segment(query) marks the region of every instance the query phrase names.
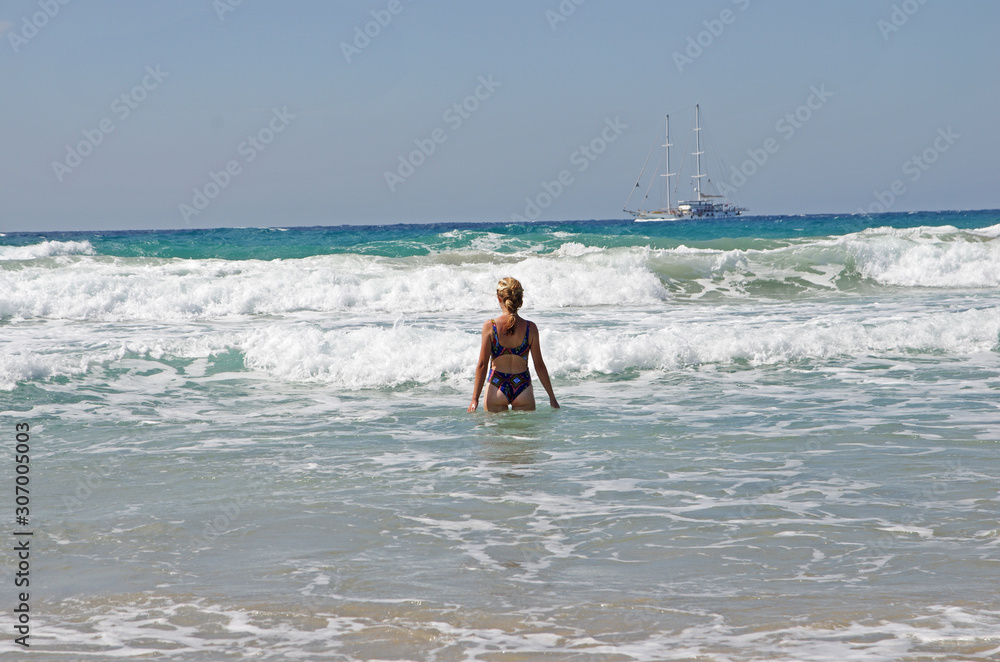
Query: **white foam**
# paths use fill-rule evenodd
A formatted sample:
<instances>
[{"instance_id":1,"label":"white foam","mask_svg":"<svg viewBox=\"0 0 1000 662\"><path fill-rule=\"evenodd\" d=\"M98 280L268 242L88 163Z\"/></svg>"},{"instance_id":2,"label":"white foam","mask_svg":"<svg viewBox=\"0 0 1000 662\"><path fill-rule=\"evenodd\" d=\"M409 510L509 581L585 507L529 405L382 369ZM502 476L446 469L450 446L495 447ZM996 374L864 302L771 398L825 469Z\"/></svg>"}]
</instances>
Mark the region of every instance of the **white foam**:
<instances>
[{"instance_id":1,"label":"white foam","mask_svg":"<svg viewBox=\"0 0 1000 662\"><path fill-rule=\"evenodd\" d=\"M406 314L493 310L492 292L498 278L512 274L525 284L525 310L654 305L675 296L703 296L709 293L742 298L770 291L770 296L790 296L803 289L838 291L844 275L895 287L1000 288L1000 226L973 231L944 228L874 229L839 237L793 240L780 248L731 250L633 247L601 248L568 241L547 255L521 241L515 253L495 251L511 248L509 236L488 234L476 239L486 243L474 249L404 258L346 254L273 261L196 260L98 257L88 242L45 242L27 247L0 247L1 258L29 263L0 272L0 315L9 317L119 321L205 319L249 315L279 315L303 311ZM35 258L74 254L72 261L30 263Z\"/></svg>"},{"instance_id":2,"label":"white foam","mask_svg":"<svg viewBox=\"0 0 1000 662\"><path fill-rule=\"evenodd\" d=\"M838 356L862 357L871 354L942 351L957 354L968 354L991 351L996 345L1000 331L1000 307L981 310L930 314L916 319L876 318L871 320L837 318L801 321L789 320L740 320L739 326L723 321L686 323L674 321L659 329L636 334L597 329L586 334L557 331L542 335L546 346L546 362L557 374L569 372L615 374L631 369L675 369L684 366L745 361L752 365L778 364L810 359L823 360Z\"/></svg>"},{"instance_id":3,"label":"white foam","mask_svg":"<svg viewBox=\"0 0 1000 662\"><path fill-rule=\"evenodd\" d=\"M312 325L297 325L290 328L280 325L272 325L250 333L243 343L246 365L284 380L299 381L319 381L349 388L393 387L409 382L424 383L440 381L448 375L466 373L478 357L478 337L458 331L437 331L399 326L392 328L364 327L356 329L324 331ZM450 348L445 352L434 350L441 347Z\"/></svg>"},{"instance_id":4,"label":"white foam","mask_svg":"<svg viewBox=\"0 0 1000 662\"><path fill-rule=\"evenodd\" d=\"M0 353L0 391L12 391L19 382L39 381L61 376L73 376L86 374L95 364L118 357L114 352L101 352L86 356L69 356L62 354L49 354L27 350L19 350Z\"/></svg>"},{"instance_id":5,"label":"white foam","mask_svg":"<svg viewBox=\"0 0 1000 662\"><path fill-rule=\"evenodd\" d=\"M1000 237L1000 224L991 226L977 229L971 232L987 237Z\"/></svg>"},{"instance_id":6,"label":"white foam","mask_svg":"<svg viewBox=\"0 0 1000 662\"><path fill-rule=\"evenodd\" d=\"M585 603L556 610L534 609L530 613L502 612L492 619L477 608L466 609L467 618L455 619L455 605L442 605L423 600L379 600L349 601L345 610L340 602L321 593L304 597L299 604L280 604L270 607L221 604L209 600L127 595L115 603L71 599L64 601L61 617L44 616L32 643L42 651L71 651L78 659L103 659L153 655L191 657L201 655L296 659L396 659L404 649L410 659L485 659L499 655L523 658L597 656L642 662L667 659L772 660L865 660L885 662L902 659L939 659L945 650L949 659L994 659L1000 648L996 646L997 612L944 605L909 610L889 609L884 617L868 616L865 610L824 610L819 617L800 616L788 622L765 621L768 627L748 627L743 616L728 617L701 608L658 606L635 597L607 598L599 605ZM595 613L602 617L597 626L592 625ZM358 651L357 641L368 643Z\"/></svg>"},{"instance_id":7,"label":"white foam","mask_svg":"<svg viewBox=\"0 0 1000 662\"><path fill-rule=\"evenodd\" d=\"M416 313L462 310L491 310L495 308L494 288L498 278L513 274L526 283L526 303L530 308L654 303L667 295L658 279L645 266L645 251L605 252L590 252L577 257L534 256L503 264L481 261L457 263L449 256L394 259L355 255L334 255L282 261L167 260L140 258L88 258L57 266L36 265L0 273L0 315L22 318L76 319L109 321L206 319L237 315L281 314L300 311Z\"/></svg>"},{"instance_id":8,"label":"white foam","mask_svg":"<svg viewBox=\"0 0 1000 662\"><path fill-rule=\"evenodd\" d=\"M61 255L95 255L95 250L89 241L47 241L36 244L21 246L0 246L0 261L7 260L30 260Z\"/></svg>"},{"instance_id":9,"label":"white foam","mask_svg":"<svg viewBox=\"0 0 1000 662\"><path fill-rule=\"evenodd\" d=\"M840 239L849 256L856 260L859 274L883 284L912 287L988 288L1000 286L1000 243L993 228L964 232L950 226L899 229L889 228L871 229Z\"/></svg>"},{"instance_id":10,"label":"white foam","mask_svg":"<svg viewBox=\"0 0 1000 662\"><path fill-rule=\"evenodd\" d=\"M837 237L799 240L791 240L787 246L768 249L727 250L694 248L683 245L676 248L652 253L652 268L674 282L693 280L707 291L744 292L753 282L772 281L808 282L820 289L837 289L838 276L855 274L884 285L911 287L970 288L993 288L1000 285L1000 225L971 231L948 226L907 228L876 228Z\"/></svg>"},{"instance_id":11,"label":"white foam","mask_svg":"<svg viewBox=\"0 0 1000 662\"><path fill-rule=\"evenodd\" d=\"M563 244L552 253L555 255L565 257L579 257L591 253L598 253L603 250L599 247L589 247L577 242L568 242Z\"/></svg>"},{"instance_id":12,"label":"white foam","mask_svg":"<svg viewBox=\"0 0 1000 662\"><path fill-rule=\"evenodd\" d=\"M725 316L695 316L682 309L662 320L653 317L645 325L589 326L583 334L575 321L551 323L541 327L541 344L549 371L554 377L582 378L640 371L665 371L712 364L782 365L801 361L827 361L838 357L903 356L915 353L945 353L956 357L994 351L1000 336L1000 307L912 316L843 314L818 317L771 314L739 318L739 325ZM74 354L56 353L40 345L9 350L0 355L0 389L11 390L17 382L81 375L110 361L121 367L121 359L128 354L159 361L172 358L196 361L186 367L184 379L205 375L210 355L241 352L245 369L287 382L317 382L348 390L448 383L463 389L471 379L481 343L478 329L426 324L362 325L328 328L316 323L291 321L238 325L234 329L196 332L192 329L167 335L155 330L136 333L116 343L88 343ZM145 380L177 378L166 373L156 377L134 377ZM142 373L140 363L133 372Z\"/></svg>"}]
</instances>

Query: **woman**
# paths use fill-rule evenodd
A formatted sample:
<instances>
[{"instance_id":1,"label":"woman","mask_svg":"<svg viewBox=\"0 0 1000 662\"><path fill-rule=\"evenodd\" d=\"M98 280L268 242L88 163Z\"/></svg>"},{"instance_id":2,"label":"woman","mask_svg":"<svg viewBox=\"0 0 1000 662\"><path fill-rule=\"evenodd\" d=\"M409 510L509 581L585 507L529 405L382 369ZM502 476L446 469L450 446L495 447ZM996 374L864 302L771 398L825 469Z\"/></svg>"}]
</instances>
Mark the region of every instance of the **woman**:
<instances>
[{"instance_id":1,"label":"woman","mask_svg":"<svg viewBox=\"0 0 1000 662\"><path fill-rule=\"evenodd\" d=\"M516 279L508 277L499 281L497 288L497 299L504 314L483 324L481 350L475 373L474 394L467 411L472 412L477 409L491 356L494 367L490 373L486 396L486 410L492 412L506 411L509 406L516 410L535 410L535 401L527 360L530 352L538 379L548 394L550 406L555 408L559 407L553 392L547 369L542 358L537 327L517 314L523 300L523 289Z\"/></svg>"}]
</instances>

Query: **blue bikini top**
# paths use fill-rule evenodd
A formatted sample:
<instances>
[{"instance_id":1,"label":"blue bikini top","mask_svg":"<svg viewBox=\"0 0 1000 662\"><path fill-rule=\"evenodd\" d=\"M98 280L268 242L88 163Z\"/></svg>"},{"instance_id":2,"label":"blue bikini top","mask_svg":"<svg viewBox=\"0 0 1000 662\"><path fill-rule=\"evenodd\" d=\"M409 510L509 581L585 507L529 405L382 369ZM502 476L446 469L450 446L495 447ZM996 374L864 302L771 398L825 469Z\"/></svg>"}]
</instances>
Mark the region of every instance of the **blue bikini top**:
<instances>
[{"instance_id":1,"label":"blue bikini top","mask_svg":"<svg viewBox=\"0 0 1000 662\"><path fill-rule=\"evenodd\" d=\"M527 327L524 339L519 346L512 348L506 347L500 344L495 320L491 320L492 324L493 336L491 340L491 354L494 359L505 354L520 356L526 360L529 350L530 322L526 324Z\"/></svg>"}]
</instances>

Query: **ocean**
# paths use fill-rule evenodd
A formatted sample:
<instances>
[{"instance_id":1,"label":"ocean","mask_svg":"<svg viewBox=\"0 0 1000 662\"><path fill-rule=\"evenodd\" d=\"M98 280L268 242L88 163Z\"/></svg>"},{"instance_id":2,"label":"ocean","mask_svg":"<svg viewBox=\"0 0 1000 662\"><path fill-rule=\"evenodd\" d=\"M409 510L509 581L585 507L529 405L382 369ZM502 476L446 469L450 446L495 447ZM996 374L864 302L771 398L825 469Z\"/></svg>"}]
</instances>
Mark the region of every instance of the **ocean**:
<instances>
[{"instance_id":1,"label":"ocean","mask_svg":"<svg viewBox=\"0 0 1000 662\"><path fill-rule=\"evenodd\" d=\"M637 660L994 660L1000 658L1000 211L784 216L656 223L623 221L256 228L134 232L6 233L0 237L0 400L7 542L1 557L3 638L0 660L25 659L15 633L22 591L30 591L30 655L35 660ZM525 286L523 317L536 322L560 410L551 409L539 387L537 412L467 413L482 322L499 313L493 288L506 275ZM14 588L19 565L13 531L30 536L30 588ZM15 480L30 477L30 512L15 525ZM30 463L14 460L20 429L30 430Z\"/></svg>"}]
</instances>

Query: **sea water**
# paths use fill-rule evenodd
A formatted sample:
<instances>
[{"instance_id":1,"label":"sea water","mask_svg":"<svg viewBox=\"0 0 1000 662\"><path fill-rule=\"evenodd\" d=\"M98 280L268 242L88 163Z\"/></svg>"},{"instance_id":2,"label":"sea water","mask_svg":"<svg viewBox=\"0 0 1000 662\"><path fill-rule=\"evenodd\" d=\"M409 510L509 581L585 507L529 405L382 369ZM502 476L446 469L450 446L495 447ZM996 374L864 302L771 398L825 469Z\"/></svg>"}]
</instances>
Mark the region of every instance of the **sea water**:
<instances>
[{"instance_id":1,"label":"sea water","mask_svg":"<svg viewBox=\"0 0 1000 662\"><path fill-rule=\"evenodd\" d=\"M16 423L30 424L31 650L32 659L311 660L985 660L1000 657L1000 349L1000 211L861 216L765 217L667 223L585 222L16 234L0 236L0 386L6 533L2 563L3 659L23 659L14 637L14 443ZM523 317L534 321L561 409L552 410L537 384L538 412L466 413L483 322L499 313L493 288L500 277L516 276L525 286Z\"/></svg>"}]
</instances>

